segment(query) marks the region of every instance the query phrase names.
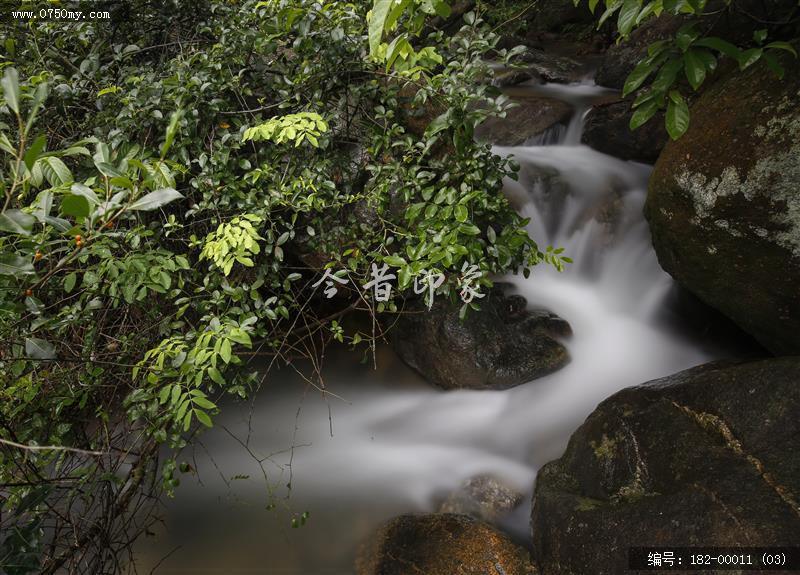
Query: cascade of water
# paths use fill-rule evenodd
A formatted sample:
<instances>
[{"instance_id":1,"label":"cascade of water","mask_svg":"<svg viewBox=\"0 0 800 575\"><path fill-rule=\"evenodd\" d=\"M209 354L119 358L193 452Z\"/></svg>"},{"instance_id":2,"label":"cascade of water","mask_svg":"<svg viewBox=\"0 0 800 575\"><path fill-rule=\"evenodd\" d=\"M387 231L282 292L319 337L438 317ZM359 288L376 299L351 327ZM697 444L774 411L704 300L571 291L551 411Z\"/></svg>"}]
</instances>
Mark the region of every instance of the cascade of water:
<instances>
[{"instance_id":1,"label":"cascade of water","mask_svg":"<svg viewBox=\"0 0 800 575\"><path fill-rule=\"evenodd\" d=\"M681 370L709 359L697 346L669 332L655 317L672 280L659 268L641 212L649 168L612 158L579 145L583 113L600 90L588 84L571 86L538 86L536 91L570 101L576 109L575 120L548 145L496 149L499 154L512 154L521 166L519 182L508 181L507 192L511 200L531 220L530 232L540 245L559 245L578 262L562 274L540 265L529 279L507 278L532 306L548 308L570 322L575 334L567 343L573 361L558 373L505 392L436 392L387 354L379 359L379 371L338 365L327 371L326 386L347 401L310 395L301 400L300 378L288 376L264 389L255 404L250 448L261 454L274 454L265 464L270 476L282 485L291 480L293 511L311 510L310 522L303 529L288 530L286 514L263 511L264 480L260 470L239 444L222 430L214 429L204 440L209 454L198 454L197 467L204 473L205 485L186 484L168 514L175 537L161 537L166 553L177 540L188 548L172 561L188 566L220 565L226 573L268 565L273 573L350 573L357 543L386 518L404 511L433 510L438 496L479 474L491 474L529 495L537 468L560 455L569 436L599 402L621 388ZM231 432L246 436L246 410L227 409L220 420ZM508 520L507 527L522 536L526 533L529 509L524 507ZM215 474L214 464L227 476L246 474L253 479L234 482L230 489ZM230 508L231 497L218 498L228 492L243 504Z\"/></svg>"}]
</instances>

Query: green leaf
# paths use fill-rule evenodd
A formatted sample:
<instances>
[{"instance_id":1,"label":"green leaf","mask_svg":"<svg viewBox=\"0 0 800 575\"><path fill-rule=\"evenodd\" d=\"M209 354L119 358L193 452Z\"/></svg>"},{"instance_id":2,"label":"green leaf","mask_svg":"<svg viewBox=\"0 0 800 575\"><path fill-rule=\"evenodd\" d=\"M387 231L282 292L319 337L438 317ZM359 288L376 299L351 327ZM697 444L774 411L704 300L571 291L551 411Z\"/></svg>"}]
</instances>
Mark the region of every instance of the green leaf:
<instances>
[{"instance_id":1,"label":"green leaf","mask_svg":"<svg viewBox=\"0 0 800 575\"><path fill-rule=\"evenodd\" d=\"M65 215L80 218L88 217L90 213L90 206L88 201L84 196L69 194L63 198L61 205L61 212Z\"/></svg>"},{"instance_id":2,"label":"green leaf","mask_svg":"<svg viewBox=\"0 0 800 575\"><path fill-rule=\"evenodd\" d=\"M199 421L205 426L210 428L214 426L211 419L206 412L198 409L194 409L193 412L198 421Z\"/></svg>"},{"instance_id":3,"label":"green leaf","mask_svg":"<svg viewBox=\"0 0 800 575\"><path fill-rule=\"evenodd\" d=\"M105 176L110 178L113 177L123 177L126 175L120 171L108 162L96 162L95 165L100 172Z\"/></svg>"},{"instance_id":4,"label":"green leaf","mask_svg":"<svg viewBox=\"0 0 800 575\"><path fill-rule=\"evenodd\" d=\"M26 356L33 359L45 360L56 359L55 347L48 341L38 338L26 338L25 347Z\"/></svg>"},{"instance_id":5,"label":"green leaf","mask_svg":"<svg viewBox=\"0 0 800 575\"><path fill-rule=\"evenodd\" d=\"M454 213L455 217L458 222L463 223L467 221L469 215L466 206L459 204L454 207Z\"/></svg>"},{"instance_id":6,"label":"green leaf","mask_svg":"<svg viewBox=\"0 0 800 575\"><path fill-rule=\"evenodd\" d=\"M639 88L656 68L655 63L648 60L646 60L639 63L629 75L626 80L623 90L623 98L627 96Z\"/></svg>"},{"instance_id":7,"label":"green leaf","mask_svg":"<svg viewBox=\"0 0 800 575\"><path fill-rule=\"evenodd\" d=\"M675 90L670 93L666 116L666 125L668 133L673 140L677 140L685 133L689 126L690 115L688 106L684 98Z\"/></svg>"},{"instance_id":8,"label":"green leaf","mask_svg":"<svg viewBox=\"0 0 800 575\"><path fill-rule=\"evenodd\" d=\"M772 42L766 45L765 48L772 49L778 49L790 52L792 54L796 57L798 57L798 54L796 50L793 45L787 42L779 41L775 41L777 42Z\"/></svg>"},{"instance_id":9,"label":"green leaf","mask_svg":"<svg viewBox=\"0 0 800 575\"><path fill-rule=\"evenodd\" d=\"M696 50L690 49L684 53L685 73L688 80L693 89L696 90L701 86L706 76L706 67L705 63Z\"/></svg>"},{"instance_id":10,"label":"green leaf","mask_svg":"<svg viewBox=\"0 0 800 575\"><path fill-rule=\"evenodd\" d=\"M46 143L46 139L45 135L40 135L34 140L33 144L29 147L24 156L24 161L26 166L30 171L44 148Z\"/></svg>"},{"instance_id":11,"label":"green leaf","mask_svg":"<svg viewBox=\"0 0 800 575\"><path fill-rule=\"evenodd\" d=\"M208 374L211 379L216 383L221 386L225 386L226 384L225 380L219 371L216 367L212 366L208 368Z\"/></svg>"},{"instance_id":12,"label":"green leaf","mask_svg":"<svg viewBox=\"0 0 800 575\"><path fill-rule=\"evenodd\" d=\"M37 197L36 204L37 208L34 213L34 216L42 223L44 223L51 212L53 203L53 193L49 190L43 190Z\"/></svg>"},{"instance_id":13,"label":"green leaf","mask_svg":"<svg viewBox=\"0 0 800 575\"><path fill-rule=\"evenodd\" d=\"M660 108L660 104L659 99L654 98L644 103L638 107L632 116L629 124L630 130L635 130L652 118Z\"/></svg>"},{"instance_id":14,"label":"green leaf","mask_svg":"<svg viewBox=\"0 0 800 575\"><path fill-rule=\"evenodd\" d=\"M211 401L204 397L194 397L192 400L195 406L205 409L215 409L217 406Z\"/></svg>"},{"instance_id":15,"label":"green leaf","mask_svg":"<svg viewBox=\"0 0 800 575\"><path fill-rule=\"evenodd\" d=\"M0 275L5 275L17 277L34 274L35 272L33 264L28 259L15 254L4 254L0 256Z\"/></svg>"},{"instance_id":16,"label":"green leaf","mask_svg":"<svg viewBox=\"0 0 800 575\"><path fill-rule=\"evenodd\" d=\"M229 363L231 361L232 355L231 342L227 339L223 339L220 348L219 354L225 363Z\"/></svg>"},{"instance_id":17,"label":"green leaf","mask_svg":"<svg viewBox=\"0 0 800 575\"><path fill-rule=\"evenodd\" d=\"M183 195L172 188L162 188L146 195L136 201L129 206L129 210L144 211L149 211L157 209L177 199L183 198Z\"/></svg>"},{"instance_id":18,"label":"green leaf","mask_svg":"<svg viewBox=\"0 0 800 575\"><path fill-rule=\"evenodd\" d=\"M641 0L625 0L625 1L618 15L617 26L619 33L623 36L628 36L632 30L635 24L641 8Z\"/></svg>"},{"instance_id":19,"label":"green leaf","mask_svg":"<svg viewBox=\"0 0 800 575\"><path fill-rule=\"evenodd\" d=\"M20 210L16 209L10 209L0 214L0 231L4 231L19 235L30 236L34 225L36 221L35 217Z\"/></svg>"},{"instance_id":20,"label":"green leaf","mask_svg":"<svg viewBox=\"0 0 800 575\"><path fill-rule=\"evenodd\" d=\"M760 59L763 53L763 49L759 48L751 48L753 49L746 50L740 54L738 60L740 69L743 70L747 68L756 62Z\"/></svg>"},{"instance_id":21,"label":"green leaf","mask_svg":"<svg viewBox=\"0 0 800 575\"><path fill-rule=\"evenodd\" d=\"M96 206L100 205L101 202L96 193L92 189L85 185L80 183L73 183L70 189L72 194L86 198L89 203Z\"/></svg>"},{"instance_id":22,"label":"green leaf","mask_svg":"<svg viewBox=\"0 0 800 575\"><path fill-rule=\"evenodd\" d=\"M606 20L612 16L622 5L622 0L607 0L606 9L599 20L597 25L598 29L602 27Z\"/></svg>"},{"instance_id":23,"label":"green leaf","mask_svg":"<svg viewBox=\"0 0 800 575\"><path fill-rule=\"evenodd\" d=\"M8 137L5 133L0 132L0 149L16 157L17 151L13 147Z\"/></svg>"},{"instance_id":24,"label":"green leaf","mask_svg":"<svg viewBox=\"0 0 800 575\"><path fill-rule=\"evenodd\" d=\"M164 159L172 145L179 128L179 122L185 112L181 109L172 113L165 137L165 141L161 149L161 159Z\"/></svg>"},{"instance_id":25,"label":"green leaf","mask_svg":"<svg viewBox=\"0 0 800 575\"><path fill-rule=\"evenodd\" d=\"M73 182L73 177L70 171L64 163L57 157L50 156L41 159L40 162L44 176L53 187Z\"/></svg>"},{"instance_id":26,"label":"green leaf","mask_svg":"<svg viewBox=\"0 0 800 575\"><path fill-rule=\"evenodd\" d=\"M380 46L387 17L392 6L393 0L375 0L371 12L368 34L369 38L370 54L374 56L377 55Z\"/></svg>"},{"instance_id":27,"label":"green leaf","mask_svg":"<svg viewBox=\"0 0 800 575\"><path fill-rule=\"evenodd\" d=\"M391 255L383 258L383 261L388 264L395 267L399 267L407 264L403 258L396 255Z\"/></svg>"},{"instance_id":28,"label":"green leaf","mask_svg":"<svg viewBox=\"0 0 800 575\"><path fill-rule=\"evenodd\" d=\"M676 34L676 43L681 50L681 51L686 52L694 41L698 38L700 34L696 29L693 23L681 27Z\"/></svg>"},{"instance_id":29,"label":"green leaf","mask_svg":"<svg viewBox=\"0 0 800 575\"><path fill-rule=\"evenodd\" d=\"M764 53L763 58L766 64L779 79L783 79L785 75L785 69L773 55L769 53Z\"/></svg>"},{"instance_id":30,"label":"green leaf","mask_svg":"<svg viewBox=\"0 0 800 575\"><path fill-rule=\"evenodd\" d=\"M7 67L4 76L0 81L0 85L2 85L5 101L8 106L14 113L19 114L20 91L17 70L11 67Z\"/></svg>"},{"instance_id":31,"label":"green leaf","mask_svg":"<svg viewBox=\"0 0 800 575\"><path fill-rule=\"evenodd\" d=\"M670 60L663 66L653 83L652 86L655 91L666 92L674 83L678 74L685 64L682 58L678 57Z\"/></svg>"},{"instance_id":32,"label":"green leaf","mask_svg":"<svg viewBox=\"0 0 800 575\"><path fill-rule=\"evenodd\" d=\"M71 293L75 286L77 280L77 276L75 272L71 272L71 273L67 275L64 279L63 286L65 293Z\"/></svg>"},{"instance_id":33,"label":"green leaf","mask_svg":"<svg viewBox=\"0 0 800 575\"><path fill-rule=\"evenodd\" d=\"M760 44L764 42L768 36L768 29L760 29L753 32L753 39L756 43Z\"/></svg>"},{"instance_id":34,"label":"green leaf","mask_svg":"<svg viewBox=\"0 0 800 575\"><path fill-rule=\"evenodd\" d=\"M695 41L694 46L704 47L712 49L734 59L738 60L741 50L731 43L716 37L706 37Z\"/></svg>"}]
</instances>

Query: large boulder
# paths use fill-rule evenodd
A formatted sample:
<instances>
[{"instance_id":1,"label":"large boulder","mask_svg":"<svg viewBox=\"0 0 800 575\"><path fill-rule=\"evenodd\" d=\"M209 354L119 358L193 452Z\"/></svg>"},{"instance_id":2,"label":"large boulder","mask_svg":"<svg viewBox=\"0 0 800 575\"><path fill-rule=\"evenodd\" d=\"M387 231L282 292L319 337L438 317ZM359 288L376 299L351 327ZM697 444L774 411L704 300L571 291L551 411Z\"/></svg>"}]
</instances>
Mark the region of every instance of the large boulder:
<instances>
[{"instance_id":1,"label":"large boulder","mask_svg":"<svg viewBox=\"0 0 800 575\"><path fill-rule=\"evenodd\" d=\"M480 301L481 311L470 310L462 322L459 316L460 305L455 305L442 298L436 300L430 312L421 300L410 301L398 318L391 333L393 346L401 359L432 383L446 389L504 389L519 385L553 372L568 364L569 354L559 339L571 335L571 328L566 321L545 310L526 310L526 300L520 296L506 296L497 288Z\"/></svg>"},{"instance_id":2,"label":"large boulder","mask_svg":"<svg viewBox=\"0 0 800 575\"><path fill-rule=\"evenodd\" d=\"M787 73L782 81L761 63L717 82L692 105L690 130L678 141L667 143L651 177L646 209L655 248L662 267L709 305L723 312L774 354L800 353L800 172L800 61L791 57L781 58Z\"/></svg>"},{"instance_id":3,"label":"large boulder","mask_svg":"<svg viewBox=\"0 0 800 575\"><path fill-rule=\"evenodd\" d=\"M532 516L535 561L544 575L615 575L626 572L628 549L633 546L796 546L800 535L800 358L792 357L737 364L709 364L623 391L602 402L572 437L562 458L543 467L537 479Z\"/></svg>"},{"instance_id":4,"label":"large boulder","mask_svg":"<svg viewBox=\"0 0 800 575\"><path fill-rule=\"evenodd\" d=\"M560 124L566 126L573 112L572 107L565 102L551 98L533 97L515 99L516 106L508 110L504 118L490 117L475 129L475 136L478 141L501 146L518 146Z\"/></svg>"},{"instance_id":5,"label":"large boulder","mask_svg":"<svg viewBox=\"0 0 800 575\"><path fill-rule=\"evenodd\" d=\"M430 514L426 515L404 515L392 520L380 530L362 550L356 564L356 575L410 575L414 574L437 575L532 575L536 573L526 550L518 546L497 530L468 516L453 514Z\"/></svg>"},{"instance_id":6,"label":"large boulder","mask_svg":"<svg viewBox=\"0 0 800 575\"><path fill-rule=\"evenodd\" d=\"M635 130L628 128L633 112L631 99L612 102L595 105L586 116L582 138L583 143L603 153L625 160L631 160L651 164L655 162L669 138L664 123L664 113L658 114L647 123Z\"/></svg>"}]
</instances>

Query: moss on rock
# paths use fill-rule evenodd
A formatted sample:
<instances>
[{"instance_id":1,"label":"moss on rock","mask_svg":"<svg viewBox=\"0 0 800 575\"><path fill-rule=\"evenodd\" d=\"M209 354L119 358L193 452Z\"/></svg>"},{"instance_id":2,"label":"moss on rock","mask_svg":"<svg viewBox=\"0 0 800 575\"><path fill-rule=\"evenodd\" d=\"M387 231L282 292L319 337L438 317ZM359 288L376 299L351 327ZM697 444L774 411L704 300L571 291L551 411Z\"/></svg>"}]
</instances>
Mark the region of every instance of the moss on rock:
<instances>
[{"instance_id":1,"label":"moss on rock","mask_svg":"<svg viewBox=\"0 0 800 575\"><path fill-rule=\"evenodd\" d=\"M713 85L692 107L691 126L683 138L666 146L651 178L646 211L660 263L670 274L704 301L727 315L774 353L800 353L800 261L800 107L800 63L789 56L782 61L788 72L782 81L763 64L730 75Z\"/></svg>"}]
</instances>

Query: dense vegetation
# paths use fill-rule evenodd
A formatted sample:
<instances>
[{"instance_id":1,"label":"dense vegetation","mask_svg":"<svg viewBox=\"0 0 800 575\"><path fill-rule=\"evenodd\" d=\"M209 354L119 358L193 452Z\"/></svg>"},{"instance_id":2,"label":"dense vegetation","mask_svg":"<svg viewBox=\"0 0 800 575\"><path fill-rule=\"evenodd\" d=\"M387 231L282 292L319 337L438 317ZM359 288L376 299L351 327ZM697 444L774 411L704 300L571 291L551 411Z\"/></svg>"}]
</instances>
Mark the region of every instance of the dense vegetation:
<instances>
[{"instance_id":1,"label":"dense vegetation","mask_svg":"<svg viewBox=\"0 0 800 575\"><path fill-rule=\"evenodd\" d=\"M502 114L508 100L489 86L488 58L511 60L519 51L497 50L499 38L477 10L465 14L455 33L446 35L435 25L449 21L450 7L442 0L377 0L373 5L305 0L198 2L191 11L144 1L110 5L112 20L69 22L5 22L0 32L5 54L2 61L0 263L0 487L3 504L0 562L7 573L106 573L125 569L131 541L144 530L162 491L172 495L188 465L180 455L201 429L211 426L225 395L245 399L255 394L272 366L308 357L319 371L323 347L333 339L368 353L426 276L444 274L435 292L467 310L479 304L458 301L468 275L483 289L494 275L528 270L543 261L561 268L567 260L558 249L537 247L501 192L503 177L514 176L514 165L473 140L474 127L491 114ZM678 137L689 120L685 100L672 85L682 69L696 89L721 53L736 56L742 67L787 46L756 37L765 46L744 51L686 28L674 44L658 45L631 78L628 91L638 89L655 73L653 85L638 100L642 122L666 105L671 134ZM695 2L615 2L608 1L605 18L618 11L622 35L661 10L702 11ZM393 277L390 298L364 288L381 268ZM344 329L339 321L352 312L367 314L371 329ZM335 277L335 298L318 282L327 270Z\"/></svg>"}]
</instances>

